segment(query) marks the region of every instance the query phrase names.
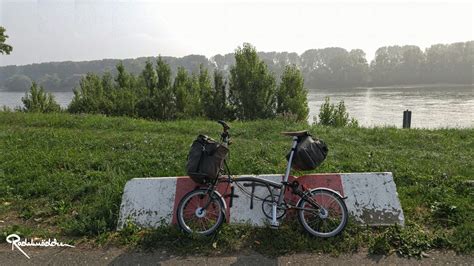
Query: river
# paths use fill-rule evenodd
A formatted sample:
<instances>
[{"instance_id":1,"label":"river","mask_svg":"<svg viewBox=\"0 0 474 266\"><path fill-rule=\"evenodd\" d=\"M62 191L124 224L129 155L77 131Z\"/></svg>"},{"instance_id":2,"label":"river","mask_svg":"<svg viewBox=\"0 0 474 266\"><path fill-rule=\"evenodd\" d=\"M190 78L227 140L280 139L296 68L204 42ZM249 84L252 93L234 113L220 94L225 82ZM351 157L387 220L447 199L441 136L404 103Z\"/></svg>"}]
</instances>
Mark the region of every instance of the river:
<instances>
[{"instance_id":1,"label":"river","mask_svg":"<svg viewBox=\"0 0 474 266\"><path fill-rule=\"evenodd\" d=\"M313 122L313 117L317 116L320 107L325 97L329 97L333 103L343 100L351 117L356 118L361 126L367 127L380 126L392 126L401 127L402 123L403 111L409 109L412 113L411 126L417 128L441 128L474 127L474 86L463 86L441 85L439 86L385 87L338 89L316 90L310 90L308 96L308 102L310 109L309 121ZM25 93L0 91L0 106L5 105L11 107L19 106ZM54 92L56 100L65 108L73 96L72 92Z\"/></svg>"}]
</instances>

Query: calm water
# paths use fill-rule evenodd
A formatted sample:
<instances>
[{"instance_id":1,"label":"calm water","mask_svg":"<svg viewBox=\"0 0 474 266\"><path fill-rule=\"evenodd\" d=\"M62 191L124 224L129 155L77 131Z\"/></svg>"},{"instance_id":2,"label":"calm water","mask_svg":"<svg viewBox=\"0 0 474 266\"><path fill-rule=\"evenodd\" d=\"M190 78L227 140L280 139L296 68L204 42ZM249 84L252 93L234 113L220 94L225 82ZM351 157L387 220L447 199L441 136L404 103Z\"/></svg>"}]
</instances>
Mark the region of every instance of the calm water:
<instances>
[{"instance_id":1,"label":"calm water","mask_svg":"<svg viewBox=\"0 0 474 266\"><path fill-rule=\"evenodd\" d=\"M4 91L0 91L0 107L4 105L9 107L14 108L18 106L22 106L21 98L25 96L25 93L16 92ZM71 92L53 92L55 99L63 108L67 107L67 106L72 99L73 95L73 94L72 90Z\"/></svg>"},{"instance_id":2,"label":"calm water","mask_svg":"<svg viewBox=\"0 0 474 266\"><path fill-rule=\"evenodd\" d=\"M325 97L329 96L332 102L336 103L341 100L344 100L348 111L351 116L356 118L361 126L380 126L387 125L401 127L403 119L403 111L409 109L412 113L412 117L411 126L416 128L465 127L474 127L474 86L454 87L438 87L384 88L358 88L339 90L333 90L329 91L317 90L310 91L308 99L310 110L310 121L317 115Z\"/></svg>"},{"instance_id":3,"label":"calm water","mask_svg":"<svg viewBox=\"0 0 474 266\"><path fill-rule=\"evenodd\" d=\"M474 86L440 86L436 87L386 88L363 88L320 90L310 90L308 99L310 110L310 122L314 121L313 117L317 115L325 97L329 96L334 103L344 100L349 113L358 120L361 126L380 126L387 125L401 127L402 123L403 111L407 109L412 110L412 127L422 128L459 127L474 127ZM0 106L5 105L11 107L19 106L24 93L0 91ZM65 108L73 96L72 92L54 92L56 100Z\"/></svg>"}]
</instances>

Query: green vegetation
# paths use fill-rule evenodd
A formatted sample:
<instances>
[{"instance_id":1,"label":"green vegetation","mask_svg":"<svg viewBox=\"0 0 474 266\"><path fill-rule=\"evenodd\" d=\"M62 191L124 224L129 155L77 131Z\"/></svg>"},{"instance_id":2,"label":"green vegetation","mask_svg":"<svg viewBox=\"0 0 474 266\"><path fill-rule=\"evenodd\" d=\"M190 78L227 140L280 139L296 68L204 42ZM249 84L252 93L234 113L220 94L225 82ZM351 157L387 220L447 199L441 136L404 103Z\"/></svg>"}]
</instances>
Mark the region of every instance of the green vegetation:
<instances>
[{"instance_id":1,"label":"green vegetation","mask_svg":"<svg viewBox=\"0 0 474 266\"><path fill-rule=\"evenodd\" d=\"M28 93L25 93L25 96L21 99L23 103L24 107L21 111L28 112L38 112L42 113L59 112L60 110L60 105L56 102L52 93L45 92L42 86L38 88L37 84L33 83Z\"/></svg>"},{"instance_id":2,"label":"green vegetation","mask_svg":"<svg viewBox=\"0 0 474 266\"><path fill-rule=\"evenodd\" d=\"M367 247L373 253L397 252L406 256L420 256L431 248L447 248L469 253L473 251L473 209L474 204L473 187L464 183L474 175L474 129L406 130L391 128L328 127L284 120L264 120L232 123L233 142L230 166L234 173L245 174L282 173L286 162L284 158L291 140L280 135L279 131L309 129L312 134L325 140L330 149L329 156L317 172L356 172L389 171L393 172L407 223L407 227L365 228L352 225L340 236L326 240L311 238L298 226L287 220L277 235L270 229L252 229L245 226L225 226L218 235L205 239L181 234L177 229L164 227L153 230L140 230L132 225L122 232L114 232L123 188L127 180L135 177L154 176L177 176L185 174L184 165L189 146L199 133L217 137L221 129L217 123L203 120L158 122L117 117L110 118L99 115L73 115L61 113L45 114L16 112L12 113L0 112L0 218L5 222L0 225L0 236L15 232L29 236L58 237L76 242L84 238L93 239L96 243L113 242L146 248L162 247L184 252L222 252L250 248L269 255L300 251L345 252Z\"/></svg>"},{"instance_id":3,"label":"green vegetation","mask_svg":"<svg viewBox=\"0 0 474 266\"><path fill-rule=\"evenodd\" d=\"M371 62L367 61L365 52L360 49L347 50L343 48L333 47L318 49L311 49L299 54L292 52L259 52L258 56L267 66L268 70L273 73L278 80L285 71L286 66L294 64L299 68L305 81L305 86L310 89L347 88L362 86L378 86L428 84L472 84L472 66L474 62L474 41L446 44L435 44L423 50L416 46L410 45L400 46L396 45L381 47L377 50ZM46 90L57 91L70 91L78 86L80 79L88 73L99 75L111 71L111 75L117 75L116 65L122 61L113 59L106 59L84 62L59 62L36 64L21 66L10 66L0 67L0 90L18 91L25 92L33 80L44 86ZM191 55L180 58L168 57L162 57L170 66L173 77L177 74L179 67L184 67L188 73L197 73L201 64L211 72L220 71L227 77L231 68L236 62L233 52L225 55L216 55L210 58L200 55ZM156 61L158 57L143 57L139 58L122 60L124 67L132 74L139 75L145 67L147 61Z\"/></svg>"},{"instance_id":4,"label":"green vegetation","mask_svg":"<svg viewBox=\"0 0 474 266\"><path fill-rule=\"evenodd\" d=\"M304 81L300 71L295 65L291 65L286 67L283 73L281 78L281 82L278 87L277 92L277 113L288 114L286 113L295 115L297 120L303 121L307 119L309 113L309 109L307 100L307 96L308 92L304 85Z\"/></svg>"},{"instance_id":5,"label":"green vegetation","mask_svg":"<svg viewBox=\"0 0 474 266\"><path fill-rule=\"evenodd\" d=\"M244 44L243 47L236 48L235 55L236 64L230 69L229 88L229 99L238 118L249 120L271 118L275 116L276 100L276 84L275 77L269 72L266 64L258 57L256 49L249 44Z\"/></svg>"},{"instance_id":6,"label":"green vegetation","mask_svg":"<svg viewBox=\"0 0 474 266\"><path fill-rule=\"evenodd\" d=\"M5 54L9 55L13 49L12 46L9 45L5 43L5 42L8 37L9 36L5 34L6 29L4 27L0 26L0 54Z\"/></svg>"},{"instance_id":7,"label":"green vegetation","mask_svg":"<svg viewBox=\"0 0 474 266\"><path fill-rule=\"evenodd\" d=\"M72 113L87 113L146 118L156 120L168 120L198 118L222 119L231 120L236 119L245 120L275 118L277 114L293 117L298 121L306 120L308 114L307 99L307 92L303 85L303 79L300 71L296 66L289 67L285 70L280 87L276 88L275 77L268 71L265 63L258 58L256 49L249 44L237 49L235 55L237 62L231 69L228 88L226 88L227 82L221 72L214 71L214 85L211 84L211 78L208 70L201 64L198 73L189 74L184 67L179 67L177 75L172 83L170 66L159 56L155 69L152 61L147 61L142 73L138 76L128 73L122 63L117 64L117 75L113 76L107 72L101 77L95 74L89 73L81 80L79 88L74 90L74 96L66 111Z\"/></svg>"},{"instance_id":8,"label":"green vegetation","mask_svg":"<svg viewBox=\"0 0 474 266\"><path fill-rule=\"evenodd\" d=\"M340 101L337 106L330 103L330 98L326 96L325 101L321 106L319 114L318 115L319 119L317 123L325 126L342 127L349 126L354 127L358 127L358 121L354 118L349 119L349 114L346 110L345 106L344 101ZM316 121L316 118L313 119Z\"/></svg>"}]
</instances>

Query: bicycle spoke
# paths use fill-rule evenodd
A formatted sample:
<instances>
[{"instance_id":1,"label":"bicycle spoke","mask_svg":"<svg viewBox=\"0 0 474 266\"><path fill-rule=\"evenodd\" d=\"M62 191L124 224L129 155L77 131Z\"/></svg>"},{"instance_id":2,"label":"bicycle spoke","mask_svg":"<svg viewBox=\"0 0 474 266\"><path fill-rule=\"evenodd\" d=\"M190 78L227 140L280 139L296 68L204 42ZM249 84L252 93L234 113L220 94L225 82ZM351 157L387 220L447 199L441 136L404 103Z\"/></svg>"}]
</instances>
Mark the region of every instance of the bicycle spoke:
<instances>
[{"instance_id":1,"label":"bicycle spoke","mask_svg":"<svg viewBox=\"0 0 474 266\"><path fill-rule=\"evenodd\" d=\"M223 221L222 206L218 199L209 196L208 191L204 192L198 191L188 197L178 210L180 226L188 232L193 232L205 234L211 234ZM197 211L202 208L202 213L198 214Z\"/></svg>"},{"instance_id":2,"label":"bicycle spoke","mask_svg":"<svg viewBox=\"0 0 474 266\"><path fill-rule=\"evenodd\" d=\"M314 192L306 198L301 206L305 210L300 210L299 215L300 222L301 222L307 231L316 236L327 237L333 236L340 232L344 227L347 220L347 212L343 206L344 203L336 196L326 191L319 190ZM318 205L321 209L312 211L306 209L311 209L313 204Z\"/></svg>"}]
</instances>

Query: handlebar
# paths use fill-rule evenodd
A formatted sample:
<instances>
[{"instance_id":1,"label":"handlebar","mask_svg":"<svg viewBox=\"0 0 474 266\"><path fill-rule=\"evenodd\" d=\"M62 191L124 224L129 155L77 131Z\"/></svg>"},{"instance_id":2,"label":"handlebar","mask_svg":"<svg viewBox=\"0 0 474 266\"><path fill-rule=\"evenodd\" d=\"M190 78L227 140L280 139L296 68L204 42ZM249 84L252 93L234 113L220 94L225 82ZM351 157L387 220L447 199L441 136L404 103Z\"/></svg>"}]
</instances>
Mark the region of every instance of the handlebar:
<instances>
[{"instance_id":1,"label":"handlebar","mask_svg":"<svg viewBox=\"0 0 474 266\"><path fill-rule=\"evenodd\" d=\"M221 141L227 145L231 144L230 137L230 135L228 131L230 128L230 127L225 121L221 120L220 120L216 122L223 126L223 132L221 134Z\"/></svg>"},{"instance_id":2,"label":"handlebar","mask_svg":"<svg viewBox=\"0 0 474 266\"><path fill-rule=\"evenodd\" d=\"M229 126L225 121L221 120L218 120L217 123L221 124L223 127L224 131L226 131L231 128Z\"/></svg>"}]
</instances>

